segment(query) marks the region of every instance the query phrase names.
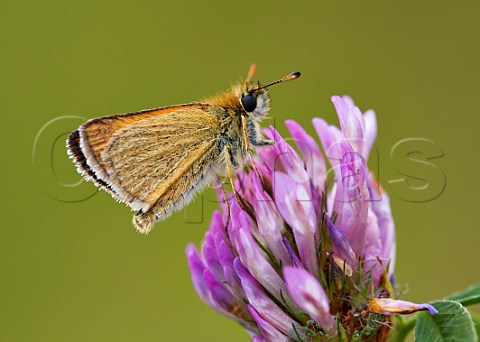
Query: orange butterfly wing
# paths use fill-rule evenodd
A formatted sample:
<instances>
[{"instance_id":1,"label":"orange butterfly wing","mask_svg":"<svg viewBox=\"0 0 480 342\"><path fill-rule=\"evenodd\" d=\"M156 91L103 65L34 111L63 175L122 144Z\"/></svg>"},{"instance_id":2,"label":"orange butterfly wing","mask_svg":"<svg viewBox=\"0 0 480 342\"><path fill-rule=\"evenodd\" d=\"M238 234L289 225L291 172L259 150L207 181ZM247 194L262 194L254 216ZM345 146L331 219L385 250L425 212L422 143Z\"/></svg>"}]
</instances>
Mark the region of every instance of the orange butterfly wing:
<instances>
[{"instance_id":1,"label":"orange butterfly wing","mask_svg":"<svg viewBox=\"0 0 480 342\"><path fill-rule=\"evenodd\" d=\"M123 152L119 142L129 143L133 136L128 129L136 127L137 133L142 126L144 136L149 135L149 127L156 121L166 121L171 123L167 114L179 112L188 113L188 112L207 113L211 110L212 105L200 103L181 105L165 107L120 115L111 116L93 119L87 122L69 136L67 142L68 152L74 161L80 173L100 187L108 192L116 199L126 203L136 210L140 209L144 210L153 205L155 194L146 197L144 193L139 198L140 192L134 191L132 183L127 190L121 184L121 173L126 176L125 169L133 167L133 173L137 172L140 178L146 174L142 172L142 166L132 162L135 152L129 144L129 152ZM153 135L151 140L144 142L148 145L155 146L159 141ZM110 157L108 150L109 146L115 150L115 162ZM122 163L122 154L130 154L126 163ZM154 191L157 195L161 194L159 190L150 189L150 193ZM151 134L161 134L163 133L153 130ZM138 179L137 182L141 183L144 179ZM142 149L141 143L137 148ZM191 154L188 158L195 158ZM120 168L117 164L122 164Z\"/></svg>"}]
</instances>

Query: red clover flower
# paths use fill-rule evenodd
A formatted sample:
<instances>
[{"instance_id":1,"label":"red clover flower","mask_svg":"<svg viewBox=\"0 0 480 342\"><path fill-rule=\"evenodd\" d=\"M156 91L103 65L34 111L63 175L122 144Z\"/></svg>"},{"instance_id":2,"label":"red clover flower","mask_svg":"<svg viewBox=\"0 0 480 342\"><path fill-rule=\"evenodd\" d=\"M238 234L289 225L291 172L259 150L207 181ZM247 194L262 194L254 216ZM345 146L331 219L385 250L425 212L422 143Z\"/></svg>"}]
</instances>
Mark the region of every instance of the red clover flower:
<instances>
[{"instance_id":1,"label":"red clover flower","mask_svg":"<svg viewBox=\"0 0 480 342\"><path fill-rule=\"evenodd\" d=\"M331 167L328 172L324 156L315 140L296 121L288 120L286 124L300 153L296 152L272 127L265 134L276 142L271 148L259 149L256 159L258 174L252 170L238 173L234 188L243 202L241 206L234 199L223 205L223 214L215 210L200 252L191 244L186 248L193 284L201 299L214 309L244 326L254 341L368 340L385 341L392 325L390 315L410 313L424 309L434 316L437 310L429 304L418 304L394 299L395 230L388 197L369 171L366 163L377 133L375 112L369 110L363 114L349 97L333 96L332 100L339 117L340 129L318 118L312 121Z\"/></svg>"}]
</instances>

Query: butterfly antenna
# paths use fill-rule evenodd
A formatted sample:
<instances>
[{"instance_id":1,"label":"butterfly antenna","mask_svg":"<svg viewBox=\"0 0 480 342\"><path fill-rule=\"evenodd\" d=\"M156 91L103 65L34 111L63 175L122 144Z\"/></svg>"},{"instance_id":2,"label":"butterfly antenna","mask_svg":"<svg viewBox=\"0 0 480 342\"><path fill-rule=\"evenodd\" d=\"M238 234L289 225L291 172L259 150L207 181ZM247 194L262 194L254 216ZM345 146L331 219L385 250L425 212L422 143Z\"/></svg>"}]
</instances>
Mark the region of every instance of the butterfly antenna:
<instances>
[{"instance_id":1,"label":"butterfly antenna","mask_svg":"<svg viewBox=\"0 0 480 342\"><path fill-rule=\"evenodd\" d=\"M301 74L300 72L293 72L280 79L263 86L259 87L253 91L257 91L271 86L276 84L285 82L293 80L299 78Z\"/></svg>"}]
</instances>

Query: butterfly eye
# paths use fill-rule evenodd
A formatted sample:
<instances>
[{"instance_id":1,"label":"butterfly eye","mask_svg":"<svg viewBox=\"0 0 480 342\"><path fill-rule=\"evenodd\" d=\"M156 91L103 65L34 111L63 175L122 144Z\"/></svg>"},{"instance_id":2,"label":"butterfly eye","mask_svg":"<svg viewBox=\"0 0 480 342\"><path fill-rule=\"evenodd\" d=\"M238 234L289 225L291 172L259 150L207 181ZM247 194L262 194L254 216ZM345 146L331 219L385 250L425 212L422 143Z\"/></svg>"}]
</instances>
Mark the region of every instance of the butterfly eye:
<instances>
[{"instance_id":1,"label":"butterfly eye","mask_svg":"<svg viewBox=\"0 0 480 342\"><path fill-rule=\"evenodd\" d=\"M256 108L257 104L257 100L256 99L252 94L248 94L248 95L243 96L241 100L242 105L246 112L253 112Z\"/></svg>"}]
</instances>

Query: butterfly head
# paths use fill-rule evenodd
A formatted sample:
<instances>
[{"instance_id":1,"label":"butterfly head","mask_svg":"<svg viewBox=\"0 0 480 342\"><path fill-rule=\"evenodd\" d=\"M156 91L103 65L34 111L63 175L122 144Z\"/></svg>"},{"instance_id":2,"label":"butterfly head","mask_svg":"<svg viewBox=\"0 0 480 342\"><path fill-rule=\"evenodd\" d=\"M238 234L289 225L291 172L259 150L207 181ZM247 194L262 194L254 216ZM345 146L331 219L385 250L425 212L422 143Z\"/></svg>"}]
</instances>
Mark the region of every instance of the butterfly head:
<instances>
[{"instance_id":1,"label":"butterfly head","mask_svg":"<svg viewBox=\"0 0 480 342\"><path fill-rule=\"evenodd\" d=\"M205 102L230 109L232 113L242 113L243 115L247 115L255 119L260 119L267 116L270 108L270 99L267 88L275 84L281 83L295 79L300 76L300 72L291 73L284 77L278 80L262 86L259 82L252 82L251 78L256 69L255 65L252 65L247 78L234 86L229 90L220 96L219 96L205 100Z\"/></svg>"},{"instance_id":2,"label":"butterfly head","mask_svg":"<svg viewBox=\"0 0 480 342\"><path fill-rule=\"evenodd\" d=\"M254 117L259 118L266 116L268 114L270 107L270 98L268 94L268 90L265 88L261 88L260 83L256 82L244 81L237 86L232 89L232 92L237 99L238 99L242 109L248 114Z\"/></svg>"},{"instance_id":3,"label":"butterfly head","mask_svg":"<svg viewBox=\"0 0 480 342\"><path fill-rule=\"evenodd\" d=\"M294 72L278 80L263 86L259 83L251 82L250 80L256 70L256 66L252 65L250 69L246 80L239 85L236 89L233 89L234 94L240 101L240 103L244 111L258 118L267 115L270 108L270 97L269 99L267 88L273 85L295 79L300 76L300 72Z\"/></svg>"}]
</instances>

